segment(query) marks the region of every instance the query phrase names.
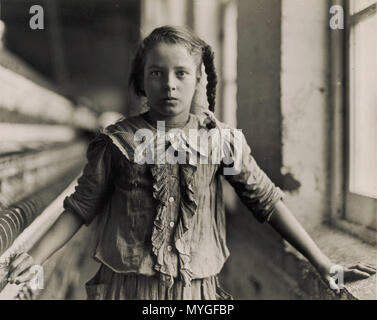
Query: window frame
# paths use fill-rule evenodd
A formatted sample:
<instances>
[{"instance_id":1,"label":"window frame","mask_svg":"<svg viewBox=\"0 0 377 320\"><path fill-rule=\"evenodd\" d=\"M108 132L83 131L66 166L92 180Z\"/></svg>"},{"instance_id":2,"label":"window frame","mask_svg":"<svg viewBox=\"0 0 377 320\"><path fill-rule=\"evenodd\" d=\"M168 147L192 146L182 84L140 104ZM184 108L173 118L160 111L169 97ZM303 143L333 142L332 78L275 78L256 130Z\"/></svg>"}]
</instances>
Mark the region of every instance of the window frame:
<instances>
[{"instance_id":1,"label":"window frame","mask_svg":"<svg viewBox=\"0 0 377 320\"><path fill-rule=\"evenodd\" d=\"M345 17L345 30L331 30L330 51L331 81L331 93L330 102L332 107L331 122L332 126L331 157L331 210L330 223L334 226L347 232L373 245L377 244L377 234L376 229L351 220L347 213L350 210L373 210L373 206L377 208L377 199L375 199L353 193L349 191L349 169L350 161L349 156L350 144L349 133L350 127L349 123L350 119L350 41L350 27L371 14L377 14L377 3L368 6L368 7L350 15L350 10L351 0L345 0L343 5ZM333 4L339 4L339 1L334 1Z\"/></svg>"}]
</instances>

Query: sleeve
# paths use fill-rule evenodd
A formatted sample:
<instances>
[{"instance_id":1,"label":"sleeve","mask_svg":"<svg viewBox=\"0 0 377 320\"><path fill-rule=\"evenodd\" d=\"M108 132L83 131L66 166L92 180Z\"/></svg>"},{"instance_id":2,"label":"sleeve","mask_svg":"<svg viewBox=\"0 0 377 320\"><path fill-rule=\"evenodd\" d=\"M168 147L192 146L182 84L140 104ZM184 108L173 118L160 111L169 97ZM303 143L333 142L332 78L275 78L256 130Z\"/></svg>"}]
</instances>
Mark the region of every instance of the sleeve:
<instances>
[{"instance_id":1,"label":"sleeve","mask_svg":"<svg viewBox=\"0 0 377 320\"><path fill-rule=\"evenodd\" d=\"M64 199L63 205L64 209L73 212L81 217L84 221L85 225L89 225L95 217L100 211L106 200L106 196L109 189L109 182L111 181L112 169L112 151L110 138L104 134L100 133L90 142L86 153L87 159L87 163L84 168L82 174L78 180L74 193Z\"/></svg>"},{"instance_id":2,"label":"sleeve","mask_svg":"<svg viewBox=\"0 0 377 320\"><path fill-rule=\"evenodd\" d=\"M280 188L275 185L258 165L251 154L251 150L241 130L231 129L231 139L226 143L226 147L228 158L223 159L221 172L233 187L243 203L252 213L257 220L261 223L269 220L274 208L275 203L284 198L284 194Z\"/></svg>"}]
</instances>

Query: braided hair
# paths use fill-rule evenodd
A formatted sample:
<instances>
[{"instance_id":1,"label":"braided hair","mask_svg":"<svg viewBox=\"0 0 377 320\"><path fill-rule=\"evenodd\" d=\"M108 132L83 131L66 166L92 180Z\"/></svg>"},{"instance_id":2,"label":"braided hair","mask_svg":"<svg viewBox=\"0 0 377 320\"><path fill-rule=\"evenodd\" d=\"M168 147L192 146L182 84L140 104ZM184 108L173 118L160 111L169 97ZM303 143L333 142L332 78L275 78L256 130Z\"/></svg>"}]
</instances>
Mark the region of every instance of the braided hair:
<instances>
[{"instance_id":1,"label":"braided hair","mask_svg":"<svg viewBox=\"0 0 377 320\"><path fill-rule=\"evenodd\" d=\"M147 52L159 43L179 44L184 45L190 54L196 58L198 78L201 76L201 65L204 64L205 71L207 75L207 80L206 93L210 111L214 112L216 95L217 77L214 61L214 53L211 47L204 41L194 34L194 32L188 28L177 26L163 26L153 30L150 35L145 38L140 44L133 60L131 68L131 72L129 78L129 86L132 86L137 96L141 97L146 95L142 85L143 81L144 68Z\"/></svg>"},{"instance_id":2,"label":"braided hair","mask_svg":"<svg viewBox=\"0 0 377 320\"><path fill-rule=\"evenodd\" d=\"M209 105L209 110L213 112L214 112L216 95L217 77L214 60L214 53L209 45L207 45L203 48L202 59L203 63L205 67L205 69L207 76L207 84L206 88L207 98Z\"/></svg>"}]
</instances>

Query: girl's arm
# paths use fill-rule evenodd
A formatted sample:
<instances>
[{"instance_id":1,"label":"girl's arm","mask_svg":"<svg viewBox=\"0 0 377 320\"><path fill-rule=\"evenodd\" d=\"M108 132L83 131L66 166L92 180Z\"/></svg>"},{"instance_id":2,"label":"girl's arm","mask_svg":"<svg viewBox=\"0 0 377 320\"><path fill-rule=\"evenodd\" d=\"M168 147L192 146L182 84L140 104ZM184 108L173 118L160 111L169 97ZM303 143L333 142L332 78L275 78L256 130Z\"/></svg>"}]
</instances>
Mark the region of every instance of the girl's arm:
<instances>
[{"instance_id":1,"label":"girl's arm","mask_svg":"<svg viewBox=\"0 0 377 320\"><path fill-rule=\"evenodd\" d=\"M41 265L52 255L66 244L80 228L84 223L81 217L69 211L65 210L54 224L35 246L27 253L22 253L13 259L9 266L9 281L17 283L29 281L34 275L30 272L30 268L34 265Z\"/></svg>"},{"instance_id":2,"label":"girl's arm","mask_svg":"<svg viewBox=\"0 0 377 320\"><path fill-rule=\"evenodd\" d=\"M112 158L115 153L119 152L108 136L103 134L98 134L90 143L88 147L87 154L88 162L84 168L83 173L78 180L78 184L75 188L75 192L64 200L63 205L65 209L56 222L37 244L27 253L22 253L13 258L10 264L9 277L11 281L17 281L22 282L30 280L32 277L30 270L31 265L41 265L54 253L67 243L83 224L89 225L91 222L100 211L107 198L110 182L114 173L115 164L119 162L118 156L114 159Z\"/></svg>"},{"instance_id":3,"label":"girl's arm","mask_svg":"<svg viewBox=\"0 0 377 320\"><path fill-rule=\"evenodd\" d=\"M325 274L330 268L332 264L329 258L323 254L313 240L304 229L291 212L289 208L280 200L273 206L275 208L270 218L269 223L277 232L301 253L306 257L321 274Z\"/></svg>"},{"instance_id":4,"label":"girl's arm","mask_svg":"<svg viewBox=\"0 0 377 320\"><path fill-rule=\"evenodd\" d=\"M280 200L274 205L274 210L270 218L269 222L272 227L285 239L307 258L311 263L326 280L332 289L339 293L341 288L335 283L335 279L331 275L331 273L340 272L339 268L342 268L343 280L344 282L357 280L369 277L372 274L376 273L376 267L361 264L348 268L337 266L332 271L331 268L334 264L330 260L318 247L313 240L304 229L291 212L289 208Z\"/></svg>"}]
</instances>

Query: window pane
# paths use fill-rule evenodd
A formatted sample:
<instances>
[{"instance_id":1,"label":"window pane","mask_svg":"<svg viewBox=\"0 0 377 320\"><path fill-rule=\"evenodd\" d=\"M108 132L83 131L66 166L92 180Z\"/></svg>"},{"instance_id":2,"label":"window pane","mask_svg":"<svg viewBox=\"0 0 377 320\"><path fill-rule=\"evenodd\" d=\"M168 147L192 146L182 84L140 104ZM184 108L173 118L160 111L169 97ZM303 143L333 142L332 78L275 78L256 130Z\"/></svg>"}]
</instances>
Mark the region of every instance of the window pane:
<instances>
[{"instance_id":1,"label":"window pane","mask_svg":"<svg viewBox=\"0 0 377 320\"><path fill-rule=\"evenodd\" d=\"M377 198L377 101L376 97L377 87L376 79L377 69L377 48L376 43L377 15L376 14L362 20L351 29L350 48L350 157L350 191L362 195Z\"/></svg>"}]
</instances>

